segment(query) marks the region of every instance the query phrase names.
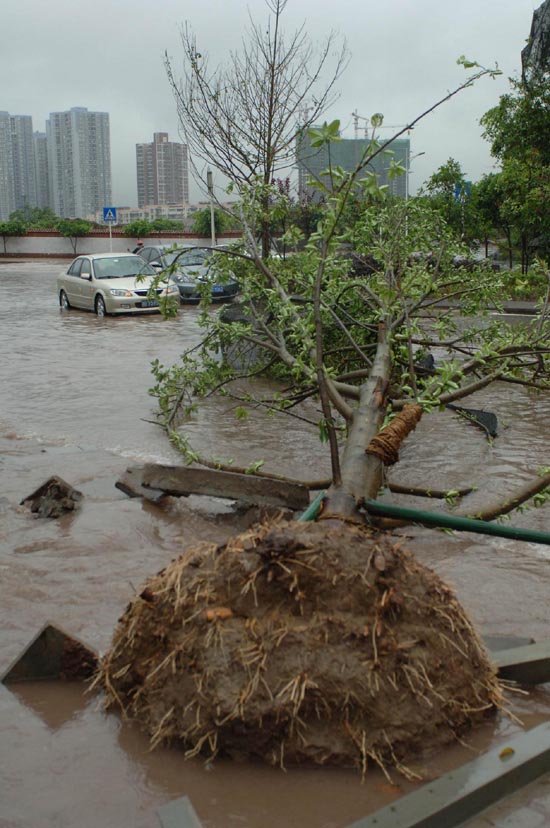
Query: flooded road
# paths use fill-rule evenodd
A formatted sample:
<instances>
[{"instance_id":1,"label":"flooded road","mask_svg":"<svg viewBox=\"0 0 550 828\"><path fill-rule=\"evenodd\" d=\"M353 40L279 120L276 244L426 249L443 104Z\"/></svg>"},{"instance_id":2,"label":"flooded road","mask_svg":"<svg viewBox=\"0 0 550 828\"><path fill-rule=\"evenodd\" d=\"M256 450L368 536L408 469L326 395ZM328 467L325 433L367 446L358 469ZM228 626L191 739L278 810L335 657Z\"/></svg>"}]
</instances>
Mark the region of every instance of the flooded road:
<instances>
[{"instance_id":1,"label":"flooded road","mask_svg":"<svg viewBox=\"0 0 550 828\"><path fill-rule=\"evenodd\" d=\"M107 648L116 621L142 582L196 540L223 540L246 525L251 516L238 514L227 501L195 498L175 500L156 506L127 498L113 485L128 465L144 461L179 462L160 429L153 424L151 360L170 363L199 337L198 308L184 307L176 320L164 321L158 316L101 319L80 311L60 312L55 295L56 263L0 264L0 481L0 674L48 620L102 652ZM5 828L96 828L151 828L158 824L156 808L187 793L205 828L341 828L408 790L407 784L394 789L374 772L363 786L355 774L341 771L278 770L219 761L211 769L198 762L184 762L181 751L165 749L150 752L142 734L116 716L103 714L96 699L83 694L79 686L40 683L9 690L0 684L0 827ZM447 411L425 418L406 445L391 477L400 483L441 488L478 485L473 504L509 492L550 462L546 431L550 413L550 397L533 397L519 387L502 385L474 396L468 405L493 411L499 416L500 435L491 446L479 430ZM482 633L549 638L550 547L462 533L451 535L420 528L409 528L406 536L419 558L450 582ZM328 462L316 439L299 420L236 420L230 400L212 402L187 427L196 448L245 464L264 458L267 468L304 479L328 476ZM39 520L17 504L54 473L84 493L81 511L56 521ZM527 727L550 715L550 696L544 688L516 701L516 711ZM485 749L520 726L502 717L469 740L472 749ZM418 766L430 775L473 757L471 750L458 747ZM512 524L550 532L550 506L512 516ZM406 498L407 505L429 508L424 500Z\"/></svg>"}]
</instances>

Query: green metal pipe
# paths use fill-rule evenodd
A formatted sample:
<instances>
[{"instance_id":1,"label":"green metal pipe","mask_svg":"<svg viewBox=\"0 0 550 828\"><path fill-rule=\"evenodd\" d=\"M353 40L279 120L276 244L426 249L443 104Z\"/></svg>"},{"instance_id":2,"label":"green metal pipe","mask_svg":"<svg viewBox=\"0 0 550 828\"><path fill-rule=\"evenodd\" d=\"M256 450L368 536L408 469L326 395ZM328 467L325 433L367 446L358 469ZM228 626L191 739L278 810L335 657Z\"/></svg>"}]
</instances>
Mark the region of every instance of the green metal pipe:
<instances>
[{"instance_id":1,"label":"green metal pipe","mask_svg":"<svg viewBox=\"0 0 550 828\"><path fill-rule=\"evenodd\" d=\"M367 510L372 514L404 520L422 525L483 534L523 541L550 545L550 533L513 527L486 521L419 510L398 506L394 506L369 499L363 502ZM325 494L322 490L298 519L302 521L313 521L318 517Z\"/></svg>"},{"instance_id":2,"label":"green metal pipe","mask_svg":"<svg viewBox=\"0 0 550 828\"><path fill-rule=\"evenodd\" d=\"M368 512L372 514L401 519L418 524L452 529L458 531L466 531L543 544L550 545L550 534L528 529L517 528L480 520L418 510L391 505L372 500L365 500L364 504Z\"/></svg>"},{"instance_id":3,"label":"green metal pipe","mask_svg":"<svg viewBox=\"0 0 550 828\"><path fill-rule=\"evenodd\" d=\"M312 521L316 519L320 510L322 502L325 496L325 491L321 491L317 496L300 516L298 519L300 521Z\"/></svg>"}]
</instances>

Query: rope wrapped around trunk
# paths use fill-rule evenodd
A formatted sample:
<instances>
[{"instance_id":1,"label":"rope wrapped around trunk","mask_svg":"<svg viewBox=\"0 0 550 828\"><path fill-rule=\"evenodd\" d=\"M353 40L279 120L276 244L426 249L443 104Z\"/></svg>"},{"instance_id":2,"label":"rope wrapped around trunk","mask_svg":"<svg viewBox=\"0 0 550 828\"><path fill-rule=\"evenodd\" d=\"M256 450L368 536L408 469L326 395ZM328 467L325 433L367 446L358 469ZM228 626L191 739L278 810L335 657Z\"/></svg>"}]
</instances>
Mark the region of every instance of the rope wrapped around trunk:
<instances>
[{"instance_id":1,"label":"rope wrapped around trunk","mask_svg":"<svg viewBox=\"0 0 550 828\"><path fill-rule=\"evenodd\" d=\"M422 416L423 410L419 404L409 404L404 407L385 428L380 431L370 442L366 449L366 453L377 456L385 466L393 465L398 461L400 446L409 433L415 429Z\"/></svg>"}]
</instances>

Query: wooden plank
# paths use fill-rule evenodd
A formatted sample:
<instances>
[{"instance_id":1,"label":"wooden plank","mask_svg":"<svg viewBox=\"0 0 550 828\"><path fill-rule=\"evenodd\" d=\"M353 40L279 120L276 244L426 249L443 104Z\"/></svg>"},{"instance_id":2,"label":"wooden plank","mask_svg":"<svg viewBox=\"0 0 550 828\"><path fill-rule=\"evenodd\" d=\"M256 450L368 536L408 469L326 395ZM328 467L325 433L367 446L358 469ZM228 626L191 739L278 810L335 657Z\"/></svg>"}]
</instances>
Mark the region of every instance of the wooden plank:
<instances>
[{"instance_id":1,"label":"wooden plank","mask_svg":"<svg viewBox=\"0 0 550 828\"><path fill-rule=\"evenodd\" d=\"M117 480L114 486L132 498L141 497L153 503L158 503L166 496L166 492L148 487L143 486L143 466L133 467L128 468L122 477Z\"/></svg>"},{"instance_id":2,"label":"wooden plank","mask_svg":"<svg viewBox=\"0 0 550 828\"><path fill-rule=\"evenodd\" d=\"M142 485L176 496L185 496L193 494L220 497L242 501L256 505L268 505L284 507L294 510L300 510L309 506L309 490L304 486L259 476L191 467L167 466L155 464L144 464L142 474Z\"/></svg>"},{"instance_id":3,"label":"wooden plank","mask_svg":"<svg viewBox=\"0 0 550 828\"><path fill-rule=\"evenodd\" d=\"M550 723L546 723L518 735L485 754L354 823L347 828L444 828L455 828L504 797L525 786L550 770Z\"/></svg>"}]
</instances>

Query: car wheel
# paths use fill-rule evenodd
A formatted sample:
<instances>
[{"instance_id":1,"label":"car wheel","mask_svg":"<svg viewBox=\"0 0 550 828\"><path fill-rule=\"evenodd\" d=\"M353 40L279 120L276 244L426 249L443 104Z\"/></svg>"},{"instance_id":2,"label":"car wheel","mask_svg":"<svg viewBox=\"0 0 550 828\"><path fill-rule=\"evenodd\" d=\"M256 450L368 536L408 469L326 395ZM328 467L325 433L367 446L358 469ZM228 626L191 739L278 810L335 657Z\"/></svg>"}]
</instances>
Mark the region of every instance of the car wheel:
<instances>
[{"instance_id":1,"label":"car wheel","mask_svg":"<svg viewBox=\"0 0 550 828\"><path fill-rule=\"evenodd\" d=\"M95 312L98 317L105 317L107 314L105 302L102 296L98 295L95 302Z\"/></svg>"},{"instance_id":2,"label":"car wheel","mask_svg":"<svg viewBox=\"0 0 550 828\"><path fill-rule=\"evenodd\" d=\"M61 290L59 297L59 301L60 307L64 310L70 310L71 306L65 291Z\"/></svg>"}]
</instances>

